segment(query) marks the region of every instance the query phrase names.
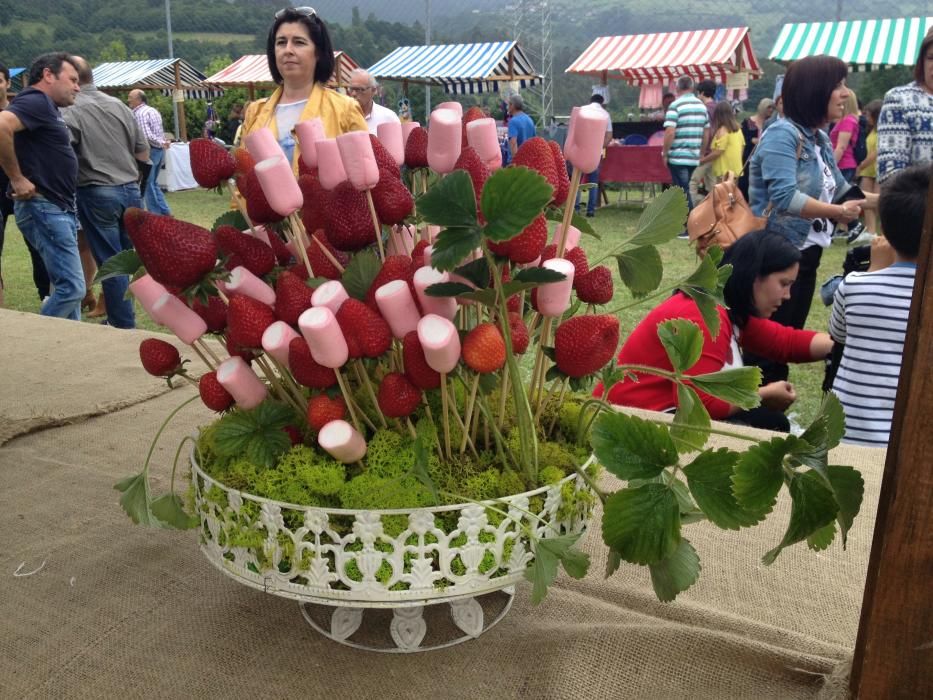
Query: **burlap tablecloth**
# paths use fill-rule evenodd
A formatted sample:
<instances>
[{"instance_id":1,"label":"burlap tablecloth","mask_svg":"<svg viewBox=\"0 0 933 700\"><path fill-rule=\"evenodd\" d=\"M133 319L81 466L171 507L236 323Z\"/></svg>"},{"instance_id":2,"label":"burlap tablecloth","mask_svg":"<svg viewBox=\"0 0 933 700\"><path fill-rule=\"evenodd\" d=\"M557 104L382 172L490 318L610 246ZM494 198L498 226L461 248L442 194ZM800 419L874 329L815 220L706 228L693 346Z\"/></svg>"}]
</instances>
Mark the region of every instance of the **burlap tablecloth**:
<instances>
[{"instance_id":1,"label":"burlap tablecloth","mask_svg":"<svg viewBox=\"0 0 933 700\"><path fill-rule=\"evenodd\" d=\"M771 568L760 565L760 555L780 539L788 514L783 501L769 523L753 530L725 533L706 524L689 525L687 533L704 563L700 582L671 605L656 602L645 569L626 565L609 580L602 579L605 560L597 526L586 536L585 547L593 557L590 576L579 582L562 575L541 606L528 603L529 584L520 584L514 608L500 624L475 641L440 651L409 655L383 655L349 649L320 637L304 622L295 603L247 588L219 574L199 553L195 534L134 527L120 510L113 482L140 469L150 440L166 415L194 391L185 386L166 395L144 389L148 379L136 366L135 342L98 328L28 318L37 337L45 328L87 366L110 364L117 373L98 384L59 387L61 394L105 391L106 400L85 395L83 401L108 410L82 411L80 396L65 397L76 422L20 436L0 449L0 665L0 697L113 697L542 698L814 698L834 666L852 654L883 461L881 450L837 449L832 461L861 468L866 480L866 499L845 552L837 545L817 555L798 545L785 551ZM177 442L210 415L197 403L183 410L164 435L155 456L156 490L164 491ZM39 365L7 354L0 377L3 387ZM0 314L0 337L22 319ZM16 568L28 571L46 565L31 577L13 577ZM52 397L36 395L36 405L54 406Z\"/></svg>"}]
</instances>

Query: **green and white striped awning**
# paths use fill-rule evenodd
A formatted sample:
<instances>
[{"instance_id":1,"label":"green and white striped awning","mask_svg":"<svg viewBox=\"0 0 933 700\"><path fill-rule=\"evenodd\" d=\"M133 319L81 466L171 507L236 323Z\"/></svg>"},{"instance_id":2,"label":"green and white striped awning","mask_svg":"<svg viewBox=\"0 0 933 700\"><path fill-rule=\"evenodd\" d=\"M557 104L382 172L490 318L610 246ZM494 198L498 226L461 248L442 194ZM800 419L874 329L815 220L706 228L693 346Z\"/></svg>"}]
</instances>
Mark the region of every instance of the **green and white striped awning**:
<instances>
[{"instance_id":1,"label":"green and white striped awning","mask_svg":"<svg viewBox=\"0 0 933 700\"><path fill-rule=\"evenodd\" d=\"M933 17L914 17L910 18L804 23L789 23L784 25L769 56L773 60L785 63L808 56L824 54L837 57L847 63L853 70L862 71L872 70L887 66L912 65L916 62L920 45L925 35L933 26Z\"/></svg>"}]
</instances>

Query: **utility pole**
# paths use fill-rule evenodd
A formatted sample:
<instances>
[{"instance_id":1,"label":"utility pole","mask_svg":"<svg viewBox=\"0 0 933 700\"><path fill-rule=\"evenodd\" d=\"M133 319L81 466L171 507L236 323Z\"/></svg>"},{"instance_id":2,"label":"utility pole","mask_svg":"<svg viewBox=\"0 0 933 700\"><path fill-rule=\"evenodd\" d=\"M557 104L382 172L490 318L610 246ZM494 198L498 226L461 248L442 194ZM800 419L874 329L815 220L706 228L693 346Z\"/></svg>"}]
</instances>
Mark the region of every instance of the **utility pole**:
<instances>
[{"instance_id":1,"label":"utility pole","mask_svg":"<svg viewBox=\"0 0 933 700\"><path fill-rule=\"evenodd\" d=\"M171 0L165 0L166 23L168 46L168 57L174 59L173 38L171 20L171 11L170 6ZM175 100L174 89L172 95L174 134L177 140L179 137L179 113L178 104Z\"/></svg>"},{"instance_id":2,"label":"utility pole","mask_svg":"<svg viewBox=\"0 0 933 700\"><path fill-rule=\"evenodd\" d=\"M425 36L425 45L428 46L431 44L431 0L425 0L426 13ZM427 125L431 111L431 103L430 84L425 85L425 119L424 124Z\"/></svg>"}]
</instances>

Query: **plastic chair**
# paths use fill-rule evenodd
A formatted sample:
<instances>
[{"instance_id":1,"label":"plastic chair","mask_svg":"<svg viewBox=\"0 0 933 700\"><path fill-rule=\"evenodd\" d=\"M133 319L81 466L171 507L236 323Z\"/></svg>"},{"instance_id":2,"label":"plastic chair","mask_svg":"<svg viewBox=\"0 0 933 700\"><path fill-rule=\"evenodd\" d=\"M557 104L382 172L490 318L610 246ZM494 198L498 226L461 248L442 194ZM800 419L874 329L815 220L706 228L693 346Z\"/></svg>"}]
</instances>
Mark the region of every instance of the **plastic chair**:
<instances>
[{"instance_id":1,"label":"plastic chair","mask_svg":"<svg viewBox=\"0 0 933 700\"><path fill-rule=\"evenodd\" d=\"M648 139L644 135L640 134L630 134L623 139L623 145L629 146L632 145L648 145Z\"/></svg>"},{"instance_id":2,"label":"plastic chair","mask_svg":"<svg viewBox=\"0 0 933 700\"><path fill-rule=\"evenodd\" d=\"M649 137L647 141L647 145L652 146L658 146L663 145L664 133L665 131L661 130L654 133Z\"/></svg>"}]
</instances>

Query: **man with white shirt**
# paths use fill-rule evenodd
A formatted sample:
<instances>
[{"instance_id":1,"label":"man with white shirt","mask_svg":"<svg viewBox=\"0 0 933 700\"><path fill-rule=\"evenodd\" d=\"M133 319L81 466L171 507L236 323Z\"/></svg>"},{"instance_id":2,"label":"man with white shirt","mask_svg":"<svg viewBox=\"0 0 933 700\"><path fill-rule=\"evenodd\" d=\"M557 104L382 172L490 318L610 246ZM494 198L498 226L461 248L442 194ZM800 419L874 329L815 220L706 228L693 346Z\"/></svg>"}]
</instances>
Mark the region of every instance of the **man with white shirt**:
<instances>
[{"instance_id":1,"label":"man with white shirt","mask_svg":"<svg viewBox=\"0 0 933 700\"><path fill-rule=\"evenodd\" d=\"M350 85L347 89L348 94L358 101L371 134L376 135L378 125L385 123L399 123L400 119L393 111L374 102L374 98L379 88L378 82L365 69L356 69L351 72Z\"/></svg>"},{"instance_id":2,"label":"man with white shirt","mask_svg":"<svg viewBox=\"0 0 933 700\"><path fill-rule=\"evenodd\" d=\"M587 204L586 217L594 217L596 208L599 198L599 174L600 168L598 163L596 170L590 173L585 174L585 182L593 184L589 191ZM590 99L590 104L600 109L606 114L607 120L607 129L604 135L603 144L603 149L600 164L606 153L605 149L607 148L612 139L612 123L611 116L603 106L604 102L604 97L600 94L593 94ZM578 190L575 206L575 210L579 210L581 197Z\"/></svg>"}]
</instances>

